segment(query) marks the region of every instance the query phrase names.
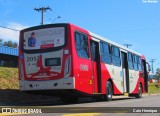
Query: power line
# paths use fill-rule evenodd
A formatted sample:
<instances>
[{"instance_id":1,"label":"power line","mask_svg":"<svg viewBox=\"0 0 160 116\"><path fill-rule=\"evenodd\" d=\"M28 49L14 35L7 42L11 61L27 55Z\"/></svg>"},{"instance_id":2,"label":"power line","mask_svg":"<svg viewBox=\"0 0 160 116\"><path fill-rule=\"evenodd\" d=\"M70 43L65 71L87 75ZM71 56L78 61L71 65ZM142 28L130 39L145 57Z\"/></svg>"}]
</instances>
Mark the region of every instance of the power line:
<instances>
[{"instance_id":1,"label":"power line","mask_svg":"<svg viewBox=\"0 0 160 116\"><path fill-rule=\"evenodd\" d=\"M54 23L54 21L58 19L58 18L62 18L59 16L58 16L51 22Z\"/></svg>"},{"instance_id":2,"label":"power line","mask_svg":"<svg viewBox=\"0 0 160 116\"><path fill-rule=\"evenodd\" d=\"M54 16L55 15L51 12L52 13L46 12L47 15L45 15L49 18L48 19L52 25L53 21L59 16L56 17L56 15Z\"/></svg>"},{"instance_id":3,"label":"power line","mask_svg":"<svg viewBox=\"0 0 160 116\"><path fill-rule=\"evenodd\" d=\"M48 20L50 20L51 21L51 24L56 21L57 19L61 18L61 16L57 16L56 18L53 14L50 14L47 11L46 14L48 14L48 15L46 15L48 17ZM52 17L51 15L53 15ZM48 16L49 15L49 16Z\"/></svg>"},{"instance_id":4,"label":"power line","mask_svg":"<svg viewBox=\"0 0 160 116\"><path fill-rule=\"evenodd\" d=\"M43 26L44 22L44 12L46 12L48 10L52 11L52 10L49 6L47 7L35 8L33 9L39 12L41 11L42 15L42 21L41 23Z\"/></svg>"},{"instance_id":5,"label":"power line","mask_svg":"<svg viewBox=\"0 0 160 116\"><path fill-rule=\"evenodd\" d=\"M46 13L47 15L46 16L50 22L52 20L53 19L51 18L55 16L51 16L50 15L47 11Z\"/></svg>"},{"instance_id":6,"label":"power line","mask_svg":"<svg viewBox=\"0 0 160 116\"><path fill-rule=\"evenodd\" d=\"M60 18L62 19L66 22L69 22L68 19L65 18L59 15L59 14L52 10L51 12L52 12L58 16L62 17ZM54 20L54 19L53 18L53 20ZM52 20L52 22L53 22L53 21Z\"/></svg>"},{"instance_id":7,"label":"power line","mask_svg":"<svg viewBox=\"0 0 160 116\"><path fill-rule=\"evenodd\" d=\"M3 28L4 28L15 31L19 31L21 30L14 29L9 27L1 26L0 27Z\"/></svg>"},{"instance_id":8,"label":"power line","mask_svg":"<svg viewBox=\"0 0 160 116\"><path fill-rule=\"evenodd\" d=\"M132 46L132 44L124 44L124 47L125 45L128 49L129 46Z\"/></svg>"}]
</instances>

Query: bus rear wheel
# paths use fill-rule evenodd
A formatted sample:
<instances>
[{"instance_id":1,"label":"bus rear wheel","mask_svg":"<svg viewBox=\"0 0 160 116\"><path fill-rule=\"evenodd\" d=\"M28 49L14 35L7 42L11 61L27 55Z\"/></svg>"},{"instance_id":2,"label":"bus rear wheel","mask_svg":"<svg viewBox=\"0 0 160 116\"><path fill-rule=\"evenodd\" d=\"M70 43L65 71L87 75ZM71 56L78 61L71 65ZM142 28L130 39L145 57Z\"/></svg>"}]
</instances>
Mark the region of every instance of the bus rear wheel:
<instances>
[{"instance_id":1,"label":"bus rear wheel","mask_svg":"<svg viewBox=\"0 0 160 116\"><path fill-rule=\"evenodd\" d=\"M113 90L111 82L108 81L106 85L106 96L105 96L107 101L111 101L112 100Z\"/></svg>"},{"instance_id":2,"label":"bus rear wheel","mask_svg":"<svg viewBox=\"0 0 160 116\"><path fill-rule=\"evenodd\" d=\"M141 84L139 84L138 93L138 95L137 93L135 97L137 98L141 98L142 96L142 88Z\"/></svg>"}]
</instances>

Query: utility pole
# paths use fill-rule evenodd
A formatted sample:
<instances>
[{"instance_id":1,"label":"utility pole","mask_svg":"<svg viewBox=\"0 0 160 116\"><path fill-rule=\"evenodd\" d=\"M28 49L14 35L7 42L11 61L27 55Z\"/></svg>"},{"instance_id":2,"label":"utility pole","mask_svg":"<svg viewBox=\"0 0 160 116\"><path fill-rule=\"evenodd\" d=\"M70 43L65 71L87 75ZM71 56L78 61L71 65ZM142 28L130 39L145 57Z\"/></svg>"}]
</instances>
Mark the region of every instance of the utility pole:
<instances>
[{"instance_id":1,"label":"utility pole","mask_svg":"<svg viewBox=\"0 0 160 116\"><path fill-rule=\"evenodd\" d=\"M124 44L124 47L125 45L128 49L129 46L132 46L132 44Z\"/></svg>"},{"instance_id":2,"label":"utility pole","mask_svg":"<svg viewBox=\"0 0 160 116\"><path fill-rule=\"evenodd\" d=\"M33 9L39 12L41 11L42 15L42 23L41 23L43 26L44 22L44 12L46 12L48 10L52 11L50 10L52 10L49 6L47 7L35 8Z\"/></svg>"},{"instance_id":3,"label":"utility pole","mask_svg":"<svg viewBox=\"0 0 160 116\"><path fill-rule=\"evenodd\" d=\"M152 67L152 73L154 73L153 63L154 63L156 59L150 59L150 60Z\"/></svg>"}]
</instances>

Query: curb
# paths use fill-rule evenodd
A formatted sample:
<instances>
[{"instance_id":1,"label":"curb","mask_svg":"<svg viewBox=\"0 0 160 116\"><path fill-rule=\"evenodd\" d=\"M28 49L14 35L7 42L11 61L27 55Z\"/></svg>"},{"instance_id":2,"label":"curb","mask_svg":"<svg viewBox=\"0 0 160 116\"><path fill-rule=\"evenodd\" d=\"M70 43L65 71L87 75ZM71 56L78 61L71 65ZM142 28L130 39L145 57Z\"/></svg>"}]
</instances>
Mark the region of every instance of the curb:
<instances>
[{"instance_id":1,"label":"curb","mask_svg":"<svg viewBox=\"0 0 160 116\"><path fill-rule=\"evenodd\" d=\"M115 96L111 97L114 99L121 98L131 98L128 96L120 95L122 96ZM158 94L143 94L142 97L145 96L160 96L160 93L156 93Z\"/></svg>"},{"instance_id":2,"label":"curb","mask_svg":"<svg viewBox=\"0 0 160 116\"><path fill-rule=\"evenodd\" d=\"M160 96L160 93L156 93L158 94L144 94L141 96Z\"/></svg>"}]
</instances>

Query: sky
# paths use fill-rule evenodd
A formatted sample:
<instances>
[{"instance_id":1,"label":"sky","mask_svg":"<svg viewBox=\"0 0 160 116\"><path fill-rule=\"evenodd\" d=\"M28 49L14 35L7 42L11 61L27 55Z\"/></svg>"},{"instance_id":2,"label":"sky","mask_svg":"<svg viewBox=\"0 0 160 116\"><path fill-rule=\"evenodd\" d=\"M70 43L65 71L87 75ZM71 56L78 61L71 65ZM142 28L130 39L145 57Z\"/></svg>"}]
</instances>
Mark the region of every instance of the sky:
<instances>
[{"instance_id":1,"label":"sky","mask_svg":"<svg viewBox=\"0 0 160 116\"><path fill-rule=\"evenodd\" d=\"M0 9L1 13L0 18L0 26L4 26L18 30L33 26L40 25L41 23L41 13L34 10L34 8L46 7L48 6L53 10L51 11L49 10L44 13L44 24L59 23L71 23L81 27L113 41L118 43L122 45L127 44L133 44L129 48L135 51L145 55L148 62L152 59L156 59L154 66L154 72L160 65L160 0L0 0ZM0 27L0 37L5 41L11 40L15 42L19 42L19 31L15 31L6 29Z\"/></svg>"}]
</instances>

